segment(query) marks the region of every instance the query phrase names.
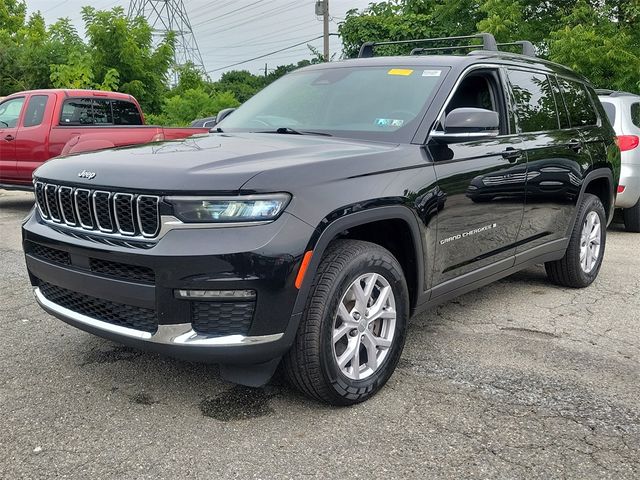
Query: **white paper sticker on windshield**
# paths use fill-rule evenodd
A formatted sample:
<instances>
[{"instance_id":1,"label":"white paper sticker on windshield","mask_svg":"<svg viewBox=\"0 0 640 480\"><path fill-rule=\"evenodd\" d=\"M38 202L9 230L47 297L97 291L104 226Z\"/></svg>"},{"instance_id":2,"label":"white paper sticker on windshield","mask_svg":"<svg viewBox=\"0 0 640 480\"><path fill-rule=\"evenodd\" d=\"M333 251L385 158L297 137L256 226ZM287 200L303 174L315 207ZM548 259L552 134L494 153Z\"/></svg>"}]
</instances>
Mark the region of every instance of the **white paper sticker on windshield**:
<instances>
[{"instance_id":1,"label":"white paper sticker on windshield","mask_svg":"<svg viewBox=\"0 0 640 480\"><path fill-rule=\"evenodd\" d=\"M403 126L404 124L404 120L398 119L393 119L379 118L375 120L375 124L380 127L394 127L398 128Z\"/></svg>"},{"instance_id":2,"label":"white paper sticker on windshield","mask_svg":"<svg viewBox=\"0 0 640 480\"><path fill-rule=\"evenodd\" d=\"M422 74L423 77L437 77L441 75L441 71L439 70L424 70Z\"/></svg>"}]
</instances>

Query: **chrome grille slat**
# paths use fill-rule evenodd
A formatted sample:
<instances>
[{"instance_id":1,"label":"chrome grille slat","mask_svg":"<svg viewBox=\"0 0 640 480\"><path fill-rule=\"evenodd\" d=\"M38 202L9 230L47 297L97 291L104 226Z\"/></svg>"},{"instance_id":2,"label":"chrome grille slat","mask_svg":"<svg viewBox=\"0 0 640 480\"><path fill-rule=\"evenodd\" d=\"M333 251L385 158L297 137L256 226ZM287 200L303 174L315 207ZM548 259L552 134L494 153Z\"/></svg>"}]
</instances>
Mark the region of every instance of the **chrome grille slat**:
<instances>
[{"instance_id":1,"label":"chrome grille slat","mask_svg":"<svg viewBox=\"0 0 640 480\"><path fill-rule=\"evenodd\" d=\"M117 230L124 235L136 235L135 223L136 225L134 207L134 194L116 193L113 197L113 202L114 214Z\"/></svg>"},{"instance_id":2,"label":"chrome grille slat","mask_svg":"<svg viewBox=\"0 0 640 480\"><path fill-rule=\"evenodd\" d=\"M62 219L66 225L71 226L77 226L77 218L74 207L73 202L73 188L66 186L62 186L58 188L58 198Z\"/></svg>"},{"instance_id":3,"label":"chrome grille slat","mask_svg":"<svg viewBox=\"0 0 640 480\"><path fill-rule=\"evenodd\" d=\"M153 195L106 191L57 185L36 180L34 186L37 207L42 219L50 223L55 223L75 231L91 232L109 237L110 236L122 243L123 237L127 237L132 240L153 239L160 234L160 214L159 209L160 197ZM102 239L107 242L107 238Z\"/></svg>"},{"instance_id":4,"label":"chrome grille slat","mask_svg":"<svg viewBox=\"0 0 640 480\"><path fill-rule=\"evenodd\" d=\"M113 217L111 209L111 192L95 190L92 195L93 209L97 227L101 232L110 233L114 233L113 221Z\"/></svg>"},{"instance_id":5,"label":"chrome grille slat","mask_svg":"<svg viewBox=\"0 0 640 480\"><path fill-rule=\"evenodd\" d=\"M46 201L44 189L45 184L39 181L34 183L34 188L37 206L41 216L46 219L49 219L49 215L47 206Z\"/></svg>"},{"instance_id":6,"label":"chrome grille slat","mask_svg":"<svg viewBox=\"0 0 640 480\"><path fill-rule=\"evenodd\" d=\"M57 191L59 186L51 184L46 184L44 188L46 204L49 215L52 220L57 223L61 223L62 221L58 200Z\"/></svg>"},{"instance_id":7,"label":"chrome grille slat","mask_svg":"<svg viewBox=\"0 0 640 480\"><path fill-rule=\"evenodd\" d=\"M139 195L136 201L138 224L139 230L143 237L148 238L152 238L156 236L160 228L159 216L159 202L160 198L158 196L144 195Z\"/></svg>"}]
</instances>

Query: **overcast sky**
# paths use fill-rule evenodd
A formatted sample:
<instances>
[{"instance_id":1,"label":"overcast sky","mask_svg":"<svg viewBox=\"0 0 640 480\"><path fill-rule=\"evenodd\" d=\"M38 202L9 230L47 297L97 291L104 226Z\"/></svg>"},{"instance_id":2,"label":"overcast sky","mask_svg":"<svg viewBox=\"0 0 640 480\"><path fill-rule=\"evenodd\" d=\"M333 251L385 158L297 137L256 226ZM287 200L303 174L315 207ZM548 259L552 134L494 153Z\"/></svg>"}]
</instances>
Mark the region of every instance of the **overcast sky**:
<instances>
[{"instance_id":1,"label":"overcast sky","mask_svg":"<svg viewBox=\"0 0 640 480\"><path fill-rule=\"evenodd\" d=\"M304 45L229 69L215 70L322 35L322 22L315 14L315 0L299 0L295 2L288 0L185 0L184 4L190 17L206 68L216 80L225 70L246 69L253 73L264 71L265 61L270 69L278 65L293 63L310 57L308 48ZM48 24L61 17L69 17L83 36L84 30L80 11L82 6L91 5L98 9L109 9L120 4L128 12L129 0L26 0L30 13L38 10L43 13ZM347 10L366 7L372 0L329 0L330 12L332 17L331 32L337 32L338 22L343 19ZM339 38L331 37L331 51L337 53L337 59L342 51ZM322 50L322 39L308 42Z\"/></svg>"}]
</instances>

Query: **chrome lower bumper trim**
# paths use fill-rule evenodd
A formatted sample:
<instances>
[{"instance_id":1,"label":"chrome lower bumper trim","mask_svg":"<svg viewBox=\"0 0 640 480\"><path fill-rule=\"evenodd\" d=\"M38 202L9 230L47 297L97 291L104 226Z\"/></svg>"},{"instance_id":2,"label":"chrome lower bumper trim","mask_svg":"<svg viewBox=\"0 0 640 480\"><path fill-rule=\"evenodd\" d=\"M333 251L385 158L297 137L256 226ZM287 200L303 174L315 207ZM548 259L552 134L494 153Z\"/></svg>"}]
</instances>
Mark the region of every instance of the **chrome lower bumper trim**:
<instances>
[{"instance_id":1,"label":"chrome lower bumper trim","mask_svg":"<svg viewBox=\"0 0 640 480\"><path fill-rule=\"evenodd\" d=\"M65 308L45 298L40 289L36 288L34 292L37 302L47 311L58 315L77 323L102 330L106 332L153 343L166 345L204 347L209 346L213 347L218 346L223 347L261 344L273 342L281 339L284 335L283 333L260 336L251 336L235 335L219 337L211 337L197 333L192 328L190 324L159 325L155 334L115 325L92 318Z\"/></svg>"}]
</instances>

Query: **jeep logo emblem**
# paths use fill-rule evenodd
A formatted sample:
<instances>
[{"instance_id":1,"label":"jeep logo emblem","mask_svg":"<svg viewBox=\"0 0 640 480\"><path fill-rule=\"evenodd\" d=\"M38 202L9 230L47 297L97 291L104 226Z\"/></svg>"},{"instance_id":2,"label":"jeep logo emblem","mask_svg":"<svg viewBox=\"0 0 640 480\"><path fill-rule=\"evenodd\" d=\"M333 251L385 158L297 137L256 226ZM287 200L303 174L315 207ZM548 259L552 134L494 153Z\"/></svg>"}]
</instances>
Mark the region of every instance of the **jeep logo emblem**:
<instances>
[{"instance_id":1,"label":"jeep logo emblem","mask_svg":"<svg viewBox=\"0 0 640 480\"><path fill-rule=\"evenodd\" d=\"M83 178L90 180L91 180L96 177L96 173L85 170L84 170L79 173L78 172L78 177Z\"/></svg>"}]
</instances>

